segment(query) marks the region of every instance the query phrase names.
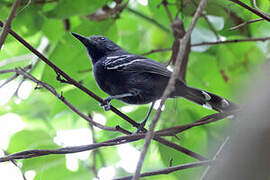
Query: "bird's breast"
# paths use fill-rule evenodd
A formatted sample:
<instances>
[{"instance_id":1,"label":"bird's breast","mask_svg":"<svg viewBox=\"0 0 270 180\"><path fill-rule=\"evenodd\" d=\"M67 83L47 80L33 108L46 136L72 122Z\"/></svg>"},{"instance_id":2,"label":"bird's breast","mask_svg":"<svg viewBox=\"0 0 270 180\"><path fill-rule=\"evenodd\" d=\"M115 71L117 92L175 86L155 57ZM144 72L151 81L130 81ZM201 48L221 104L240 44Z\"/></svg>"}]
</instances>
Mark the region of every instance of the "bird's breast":
<instances>
[{"instance_id":1,"label":"bird's breast","mask_svg":"<svg viewBox=\"0 0 270 180\"><path fill-rule=\"evenodd\" d=\"M124 77L122 77L120 73L115 70L108 70L106 69L102 66L98 64L95 66L94 67L94 73L95 79L98 85L102 90L110 95L117 95L122 93L121 90L123 86L124 82Z\"/></svg>"}]
</instances>

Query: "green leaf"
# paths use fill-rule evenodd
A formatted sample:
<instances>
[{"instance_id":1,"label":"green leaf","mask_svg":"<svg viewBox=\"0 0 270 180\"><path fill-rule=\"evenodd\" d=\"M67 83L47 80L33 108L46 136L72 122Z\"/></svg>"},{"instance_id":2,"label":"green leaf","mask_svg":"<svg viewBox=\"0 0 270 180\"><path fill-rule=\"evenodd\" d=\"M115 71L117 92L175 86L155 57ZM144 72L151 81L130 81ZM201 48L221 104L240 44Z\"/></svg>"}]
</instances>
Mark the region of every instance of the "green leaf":
<instances>
[{"instance_id":1,"label":"green leaf","mask_svg":"<svg viewBox=\"0 0 270 180\"><path fill-rule=\"evenodd\" d=\"M59 40L64 34L65 33L64 28L63 22L60 20L44 18L45 19L43 25L42 30L45 35L51 42L55 42Z\"/></svg>"},{"instance_id":2,"label":"green leaf","mask_svg":"<svg viewBox=\"0 0 270 180\"><path fill-rule=\"evenodd\" d=\"M92 1L86 0L75 0L77 1L71 0L60 0L60 1L54 9L46 13L46 16L50 18L62 18L60 19L68 18L75 15L85 15L90 14L94 12L98 9L101 8L109 2L109 0L90 0Z\"/></svg>"}]
</instances>

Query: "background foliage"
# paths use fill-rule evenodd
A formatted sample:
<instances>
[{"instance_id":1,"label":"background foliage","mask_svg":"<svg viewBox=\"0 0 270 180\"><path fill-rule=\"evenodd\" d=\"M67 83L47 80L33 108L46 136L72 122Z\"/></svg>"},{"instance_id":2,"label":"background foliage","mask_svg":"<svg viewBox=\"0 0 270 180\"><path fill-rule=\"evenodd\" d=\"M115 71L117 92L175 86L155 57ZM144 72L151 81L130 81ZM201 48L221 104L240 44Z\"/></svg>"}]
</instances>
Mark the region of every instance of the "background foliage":
<instances>
[{"instance_id":1,"label":"background foliage","mask_svg":"<svg viewBox=\"0 0 270 180\"><path fill-rule=\"evenodd\" d=\"M139 1L129 1L127 7L123 7L123 11L115 13L104 19L96 19L93 13L97 12L103 7L114 9L118 1L104 0L33 0L30 5L18 12L12 23L12 29L36 48L40 47L46 37L48 41L43 53L58 66L77 81L82 81L84 85L103 98L108 96L98 88L90 71L92 66L82 45L69 34L75 32L88 36L95 34L103 35L111 39L128 51L137 54L142 54L153 49L166 48L171 47L174 39L170 29L170 21L164 8L159 0ZM83 143L88 144L92 142L89 124L70 110L47 91L42 89L34 90L36 85L20 78L1 89L0 123L3 129L7 128L7 121L18 123L14 119L20 118L23 123L19 131L14 130L6 133L0 133L2 139L9 139L8 144L0 147L8 153L12 153L28 149L55 148L65 145L78 145ZM213 92L236 102L240 102L243 87L248 83L249 76L260 69L265 63L270 51L268 41L224 44L208 46L197 46L192 48L187 71L187 84ZM17 67L23 67L32 62L35 66L30 73L52 86L75 106L85 113L90 113L96 121L100 122L106 119L106 125L111 126L119 125L134 132L133 128L114 113L104 111L97 102L74 87L57 81L55 72L48 66L32 57L28 56L30 52L9 35L0 54L0 70ZM191 44L221 40L237 39L270 36L270 24L265 21L257 22L232 31L228 28L258 17L237 5L225 0L209 0L204 13L209 21L200 18L192 35ZM22 164L21 172L35 171L35 179L90 179L96 177L92 167L102 174L102 168L113 167L116 178L130 173L124 167L116 164L121 160L119 148L115 146L96 150L96 160L93 159L93 153L87 154L87 158L76 160L78 167L72 169L68 165L68 157L63 155L53 155L18 161ZM178 139L173 137L167 138L207 157L212 157L219 145L222 141L230 124L226 119L216 123L191 129L180 134ZM213 112L181 99L175 99L166 101L166 106L159 122L158 129L192 122ZM171 159L174 166L195 160L158 143L153 143L143 168L143 172L168 167ZM182 4L184 9L179 15L187 29L196 7L191 1L169 0L169 9L174 17ZM113 105L123 110L130 117L138 122L144 118L149 106L145 105L131 107L118 101L112 101ZM151 177L146 179L195 179L200 176L203 168L196 168L170 174ZM0 0L0 19L5 20L9 14L13 0ZM95 139L98 142L119 136L119 133L108 132L94 129ZM162 63L166 63L170 57L170 52L151 53L148 57ZM60 143L55 140L63 131L71 134L65 142L70 142L75 139L76 144L64 143L63 138ZM256 2L263 11L269 11L270 1L260 0ZM160 23L163 28L131 11L132 9ZM135 148L140 151L144 141L138 141L125 148ZM10 74L0 75L1 82L10 77ZM28 0L23 0L19 10L26 6ZM116 6L124 6L128 1L124 1ZM244 0L246 4L251 5L250 1ZM89 142L80 140L89 138ZM19 92L14 92L19 85ZM11 123L11 127L17 126Z\"/></svg>"}]
</instances>

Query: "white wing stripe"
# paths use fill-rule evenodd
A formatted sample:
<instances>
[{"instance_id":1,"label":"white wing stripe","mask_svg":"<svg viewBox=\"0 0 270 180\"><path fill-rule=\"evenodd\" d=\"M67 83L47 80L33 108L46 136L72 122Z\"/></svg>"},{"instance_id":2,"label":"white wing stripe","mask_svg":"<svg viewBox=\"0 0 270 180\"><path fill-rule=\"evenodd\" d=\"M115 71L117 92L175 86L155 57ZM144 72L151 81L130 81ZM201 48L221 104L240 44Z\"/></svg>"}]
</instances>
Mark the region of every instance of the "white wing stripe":
<instances>
[{"instance_id":1,"label":"white wing stripe","mask_svg":"<svg viewBox=\"0 0 270 180\"><path fill-rule=\"evenodd\" d=\"M118 61L120 61L132 56L134 55L122 55L120 56L111 56L107 57L104 63L105 66L106 64L106 66L114 63Z\"/></svg>"},{"instance_id":2,"label":"white wing stripe","mask_svg":"<svg viewBox=\"0 0 270 180\"><path fill-rule=\"evenodd\" d=\"M125 63L110 67L107 67L107 69L118 69L120 67L127 66L136 62L145 61L145 59L136 59L134 60L133 60L129 62Z\"/></svg>"}]
</instances>

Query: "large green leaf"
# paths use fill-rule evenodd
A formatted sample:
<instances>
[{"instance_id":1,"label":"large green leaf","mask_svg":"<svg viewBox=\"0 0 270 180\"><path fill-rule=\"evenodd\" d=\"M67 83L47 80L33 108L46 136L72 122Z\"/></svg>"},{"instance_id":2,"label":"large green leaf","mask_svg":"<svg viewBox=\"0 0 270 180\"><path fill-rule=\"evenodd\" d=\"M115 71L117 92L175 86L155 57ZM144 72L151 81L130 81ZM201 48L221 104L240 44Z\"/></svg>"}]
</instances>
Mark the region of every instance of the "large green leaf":
<instances>
[{"instance_id":1,"label":"large green leaf","mask_svg":"<svg viewBox=\"0 0 270 180\"><path fill-rule=\"evenodd\" d=\"M60 0L60 1L54 9L46 13L47 17L54 18L62 18L60 19L68 18L75 15L85 15L90 14L94 12L98 9L103 7L103 6L109 2L109 0L75 0L77 1L71 0Z\"/></svg>"}]
</instances>

